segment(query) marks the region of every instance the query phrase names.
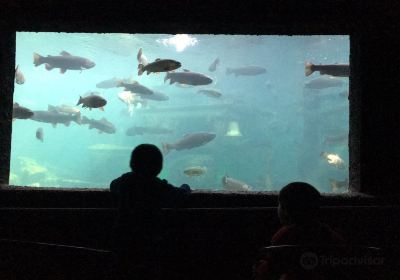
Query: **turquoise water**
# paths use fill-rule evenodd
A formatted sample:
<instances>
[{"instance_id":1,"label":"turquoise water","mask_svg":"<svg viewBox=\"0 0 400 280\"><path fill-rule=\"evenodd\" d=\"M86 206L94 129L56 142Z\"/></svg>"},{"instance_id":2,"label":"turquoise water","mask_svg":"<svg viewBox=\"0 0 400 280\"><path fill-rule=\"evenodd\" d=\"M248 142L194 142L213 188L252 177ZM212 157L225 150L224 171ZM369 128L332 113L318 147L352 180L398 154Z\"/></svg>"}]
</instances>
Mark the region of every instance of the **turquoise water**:
<instances>
[{"instance_id":1,"label":"turquoise water","mask_svg":"<svg viewBox=\"0 0 400 280\"><path fill-rule=\"evenodd\" d=\"M75 106L79 97L95 91L108 101L103 110L79 108L82 116L98 120L105 118L116 127L115 134L99 133L97 129L89 129L88 125L72 123L68 126L59 123L55 128L49 123L18 119L13 122L10 184L42 187L107 188L111 180L130 170L128 166L131 149L141 143L152 143L162 148L161 142L175 143L185 134L195 132L211 132L216 134L215 139L202 146L186 150L172 150L164 157L164 168L160 176L177 185L187 183L195 189L224 190L222 179L225 175L245 183L256 191L278 190L291 181L307 181L323 192L333 192L329 179L343 181L348 178L348 140L330 144L325 138L348 134L349 125L349 106L347 98L339 94L348 91L348 78L335 78L344 82L342 86L317 90L305 88L306 83L321 76L318 71L307 77L304 73L304 61L320 64L349 63L349 36L271 36L193 35L177 37L166 34L103 34L18 32L16 39L16 61L26 80L23 85L15 84L14 101L32 110L47 110L48 106L66 104ZM213 79L212 84L203 86L178 86L164 81L165 73L137 74L137 54L140 47L150 63L157 58L168 58L181 62L182 67L174 72L184 69L205 74ZM127 106L117 96L124 88L97 89L95 84L114 77L132 79L153 90L167 95L169 99L164 101L148 100L147 104L134 107L130 115ZM44 64L37 67L33 65L33 52L42 55L59 55L62 50L74 55L87 58L96 63L93 68L81 71L68 70L62 75L59 68L47 71ZM241 67L250 65L262 66L267 72L254 76L226 75L226 67ZM170 128L171 133L127 136L125 131L133 126ZM346 168L339 169L320 156L321 152L336 154L344 161ZM187 168L197 166L206 167L206 172L199 176L186 176L183 171ZM219 99L197 93L201 89L217 89L222 95ZM218 57L220 61L215 72L209 72L208 67ZM35 132L40 126L43 130L43 142L36 139ZM174 45L174 41L188 44ZM343 188L335 191L347 191Z\"/></svg>"}]
</instances>

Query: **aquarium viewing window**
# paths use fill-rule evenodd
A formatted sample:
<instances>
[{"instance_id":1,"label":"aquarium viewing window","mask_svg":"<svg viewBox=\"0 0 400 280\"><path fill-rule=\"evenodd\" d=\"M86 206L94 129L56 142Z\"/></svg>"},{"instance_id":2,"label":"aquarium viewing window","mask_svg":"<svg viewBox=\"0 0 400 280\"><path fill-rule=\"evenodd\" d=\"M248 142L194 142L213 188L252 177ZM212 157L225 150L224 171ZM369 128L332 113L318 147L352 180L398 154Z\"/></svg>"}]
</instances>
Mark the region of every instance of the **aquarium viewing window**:
<instances>
[{"instance_id":1,"label":"aquarium viewing window","mask_svg":"<svg viewBox=\"0 0 400 280\"><path fill-rule=\"evenodd\" d=\"M135 146L142 143L156 144L164 154L164 167L160 175L174 185L187 183L194 189L239 191L275 191L291 181L305 181L314 185L322 192L347 193L349 182L349 154L348 145L349 123L349 64L350 44L348 35L283 36L171 34L110 34L31 32L16 32L16 66L9 185L66 188L107 188L113 179L128 171L130 153Z\"/></svg>"}]
</instances>

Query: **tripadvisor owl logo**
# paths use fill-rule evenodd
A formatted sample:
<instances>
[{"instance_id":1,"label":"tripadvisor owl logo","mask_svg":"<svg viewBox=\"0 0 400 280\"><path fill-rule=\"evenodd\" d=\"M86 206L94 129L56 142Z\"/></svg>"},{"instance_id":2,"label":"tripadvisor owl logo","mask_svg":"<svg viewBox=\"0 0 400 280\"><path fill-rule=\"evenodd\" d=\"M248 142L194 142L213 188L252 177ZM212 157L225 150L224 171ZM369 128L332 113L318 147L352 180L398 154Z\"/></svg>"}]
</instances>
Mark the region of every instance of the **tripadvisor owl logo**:
<instances>
[{"instance_id":1,"label":"tripadvisor owl logo","mask_svg":"<svg viewBox=\"0 0 400 280\"><path fill-rule=\"evenodd\" d=\"M299 262L302 268L309 270L313 269L318 266L372 266L383 265L384 261L384 258L379 256L340 256L322 255L318 255L313 252L306 252L301 255Z\"/></svg>"}]
</instances>

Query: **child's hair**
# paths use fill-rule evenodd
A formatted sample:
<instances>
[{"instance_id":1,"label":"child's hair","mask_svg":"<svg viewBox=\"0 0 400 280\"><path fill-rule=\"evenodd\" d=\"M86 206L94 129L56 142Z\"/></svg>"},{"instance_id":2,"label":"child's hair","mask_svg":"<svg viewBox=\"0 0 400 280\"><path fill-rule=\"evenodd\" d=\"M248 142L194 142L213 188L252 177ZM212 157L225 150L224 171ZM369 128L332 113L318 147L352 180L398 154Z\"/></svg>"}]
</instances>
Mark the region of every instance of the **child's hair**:
<instances>
[{"instance_id":1,"label":"child's hair","mask_svg":"<svg viewBox=\"0 0 400 280\"><path fill-rule=\"evenodd\" d=\"M163 157L161 152L155 145L149 144L139 144L132 152L130 162L130 166L132 170L136 173L148 176L157 176L161 172L163 165Z\"/></svg>"},{"instance_id":2,"label":"child's hair","mask_svg":"<svg viewBox=\"0 0 400 280\"><path fill-rule=\"evenodd\" d=\"M318 190L311 185L307 183L301 182L292 182L281 189L279 196L279 202L281 206L286 212L289 217L290 221L294 223L303 223L315 219L320 207L320 202L321 196Z\"/></svg>"}]
</instances>

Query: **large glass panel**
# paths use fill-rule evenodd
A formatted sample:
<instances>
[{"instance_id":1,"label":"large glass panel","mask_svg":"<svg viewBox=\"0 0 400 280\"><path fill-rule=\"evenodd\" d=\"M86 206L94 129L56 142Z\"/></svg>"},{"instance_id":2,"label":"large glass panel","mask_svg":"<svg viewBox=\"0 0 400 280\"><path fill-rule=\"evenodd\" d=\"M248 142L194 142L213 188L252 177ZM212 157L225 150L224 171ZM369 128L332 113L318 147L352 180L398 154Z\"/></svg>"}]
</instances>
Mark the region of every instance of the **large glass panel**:
<instances>
[{"instance_id":1,"label":"large glass panel","mask_svg":"<svg viewBox=\"0 0 400 280\"><path fill-rule=\"evenodd\" d=\"M349 35L293 36L129 34L42 33L18 32L16 43L16 81L14 95L14 114L12 142L10 184L46 187L108 187L111 180L128 171L130 152L139 143L155 143L164 153L164 168L160 176L177 185L187 183L195 189L273 191L292 181L307 181L323 192L346 192L348 183L348 152L349 106L348 99ZM32 111L32 117L24 107Z\"/></svg>"}]
</instances>

